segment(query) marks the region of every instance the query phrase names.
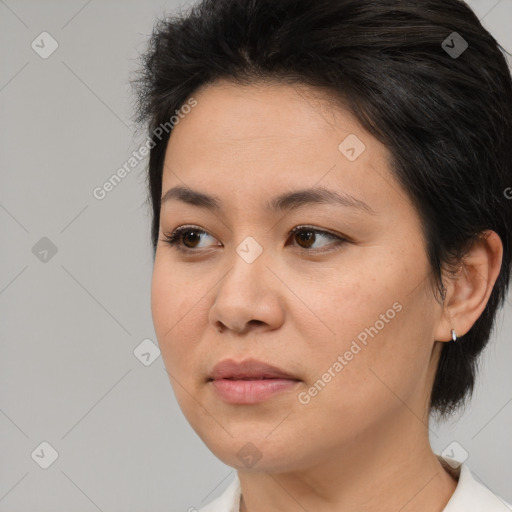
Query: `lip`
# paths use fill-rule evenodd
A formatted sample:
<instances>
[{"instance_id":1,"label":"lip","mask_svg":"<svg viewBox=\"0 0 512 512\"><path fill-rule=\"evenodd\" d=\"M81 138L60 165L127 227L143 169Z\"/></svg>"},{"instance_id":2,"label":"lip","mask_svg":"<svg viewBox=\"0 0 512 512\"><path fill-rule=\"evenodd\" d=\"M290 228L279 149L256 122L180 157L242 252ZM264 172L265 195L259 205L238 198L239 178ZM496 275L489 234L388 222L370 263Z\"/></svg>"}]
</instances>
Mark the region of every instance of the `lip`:
<instances>
[{"instance_id":1,"label":"lip","mask_svg":"<svg viewBox=\"0 0 512 512\"><path fill-rule=\"evenodd\" d=\"M232 359L226 359L216 364L209 375L209 380L226 379L233 379L238 380L249 379L256 380L264 378L271 379L277 379L300 380L294 376L287 372L275 366L253 359L249 359L238 362Z\"/></svg>"},{"instance_id":2,"label":"lip","mask_svg":"<svg viewBox=\"0 0 512 512\"><path fill-rule=\"evenodd\" d=\"M236 404L256 404L267 400L277 394L293 388L301 381L297 377L275 366L253 359L237 362L232 359L226 359L215 365L209 376L208 381L218 396L227 403Z\"/></svg>"}]
</instances>

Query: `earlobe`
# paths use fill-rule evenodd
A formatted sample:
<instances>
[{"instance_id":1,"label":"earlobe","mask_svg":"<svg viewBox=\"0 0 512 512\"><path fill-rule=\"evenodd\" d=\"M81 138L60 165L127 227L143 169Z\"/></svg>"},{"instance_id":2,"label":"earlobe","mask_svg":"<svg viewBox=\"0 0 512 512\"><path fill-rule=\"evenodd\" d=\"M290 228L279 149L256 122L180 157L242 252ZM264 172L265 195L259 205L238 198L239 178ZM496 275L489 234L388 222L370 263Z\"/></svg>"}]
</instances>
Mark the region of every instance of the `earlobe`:
<instances>
[{"instance_id":1,"label":"earlobe","mask_svg":"<svg viewBox=\"0 0 512 512\"><path fill-rule=\"evenodd\" d=\"M435 339L439 341L454 341L461 343L464 339L458 339L468 332L484 311L500 271L503 253L503 246L500 238L495 231L487 230L482 233L479 239L474 242L470 249L463 258L460 270L450 281L442 315L438 324Z\"/></svg>"}]
</instances>

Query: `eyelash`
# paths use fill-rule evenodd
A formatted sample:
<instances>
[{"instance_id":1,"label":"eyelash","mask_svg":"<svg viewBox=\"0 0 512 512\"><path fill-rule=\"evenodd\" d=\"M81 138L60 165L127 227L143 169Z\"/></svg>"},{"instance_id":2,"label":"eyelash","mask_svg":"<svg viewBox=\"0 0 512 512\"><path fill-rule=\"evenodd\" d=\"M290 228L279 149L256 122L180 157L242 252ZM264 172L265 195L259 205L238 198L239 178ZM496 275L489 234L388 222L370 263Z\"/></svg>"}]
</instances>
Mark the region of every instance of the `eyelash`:
<instances>
[{"instance_id":1,"label":"eyelash","mask_svg":"<svg viewBox=\"0 0 512 512\"><path fill-rule=\"evenodd\" d=\"M333 233L306 225L300 225L289 231L288 235L292 236L302 232L313 232L316 234L321 234L334 240L334 246L329 249L325 249L319 250L299 248L299 251L307 253L320 254L329 252L350 241L349 239ZM180 243L180 238L183 233L191 231L200 234L205 234L209 235L209 233L197 226L189 225L180 227L175 230L169 235L166 235L160 240L183 253L190 254L197 253L201 250L186 248Z\"/></svg>"}]
</instances>

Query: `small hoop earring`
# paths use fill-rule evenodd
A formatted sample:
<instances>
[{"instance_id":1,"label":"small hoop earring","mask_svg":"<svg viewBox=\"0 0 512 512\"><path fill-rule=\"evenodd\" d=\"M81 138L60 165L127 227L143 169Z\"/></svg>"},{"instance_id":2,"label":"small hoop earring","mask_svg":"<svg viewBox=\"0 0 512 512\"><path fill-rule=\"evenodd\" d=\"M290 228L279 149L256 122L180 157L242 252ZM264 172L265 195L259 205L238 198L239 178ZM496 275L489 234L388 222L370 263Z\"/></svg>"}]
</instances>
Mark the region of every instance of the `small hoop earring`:
<instances>
[{"instance_id":1,"label":"small hoop earring","mask_svg":"<svg viewBox=\"0 0 512 512\"><path fill-rule=\"evenodd\" d=\"M455 342L456 342L457 338L457 336L453 328L451 330L452 341Z\"/></svg>"}]
</instances>

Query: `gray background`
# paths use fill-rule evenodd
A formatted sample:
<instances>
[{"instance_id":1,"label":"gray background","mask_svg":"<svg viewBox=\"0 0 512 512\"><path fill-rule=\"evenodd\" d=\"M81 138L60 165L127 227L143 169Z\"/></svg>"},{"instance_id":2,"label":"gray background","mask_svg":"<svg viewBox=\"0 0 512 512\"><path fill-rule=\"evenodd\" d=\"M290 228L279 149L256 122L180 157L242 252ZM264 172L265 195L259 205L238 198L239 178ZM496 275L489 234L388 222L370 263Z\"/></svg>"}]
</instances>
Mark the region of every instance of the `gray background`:
<instances>
[{"instance_id":1,"label":"gray background","mask_svg":"<svg viewBox=\"0 0 512 512\"><path fill-rule=\"evenodd\" d=\"M0 203L1 244L0 295L2 356L0 360L0 512L176 511L204 505L227 486L235 471L213 456L184 419L175 400L161 357L146 367L133 353L145 338L156 342L150 311L150 287L152 263L144 174L146 161L142 161L101 201L91 193L121 167L146 137L132 126L133 102L129 83L156 17L176 9L178 2L159 0L102 1L0 0L0 106L2 141ZM466 412L444 426L433 425L431 441L438 454L455 441L469 453L468 463L477 478L508 501L512 501L511 473L512 453L512 343L512 309L510 295L483 361L475 397ZM469 2L486 27L508 51L512 51L512 0L473 0ZM60 46L45 60L31 48L32 41L47 30ZM50 454L38 447L45 440L58 452L58 459L45 470L37 464ZM58 251L43 253L49 246L48 238Z\"/></svg>"}]
</instances>

